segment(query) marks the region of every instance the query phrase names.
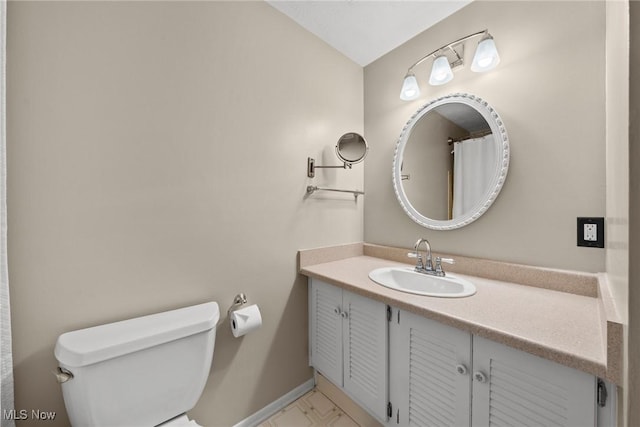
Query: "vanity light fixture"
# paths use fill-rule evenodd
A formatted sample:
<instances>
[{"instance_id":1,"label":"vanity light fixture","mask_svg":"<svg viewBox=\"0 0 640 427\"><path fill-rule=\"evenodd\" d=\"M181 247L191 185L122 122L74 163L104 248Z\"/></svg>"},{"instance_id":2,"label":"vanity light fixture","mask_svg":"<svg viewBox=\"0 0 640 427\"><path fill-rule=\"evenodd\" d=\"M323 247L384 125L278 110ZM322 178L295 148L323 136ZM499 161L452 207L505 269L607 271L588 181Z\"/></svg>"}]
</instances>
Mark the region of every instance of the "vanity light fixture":
<instances>
[{"instance_id":1,"label":"vanity light fixture","mask_svg":"<svg viewBox=\"0 0 640 427\"><path fill-rule=\"evenodd\" d=\"M420 64L430 58L435 58L433 62L432 68L429 80L429 85L441 85L450 81L453 77L453 69L464 65L463 54L464 56L464 43L468 40L474 37L483 36L477 46L471 66L471 70L475 72L483 72L488 71L496 67L500 60L493 38L489 33L487 29L479 32L471 34L439 48L421 58L410 66L405 76L400 95L400 99L407 101L416 100L420 95L420 89L416 78L413 69ZM453 56L453 60L450 60L447 52Z\"/></svg>"},{"instance_id":2,"label":"vanity light fixture","mask_svg":"<svg viewBox=\"0 0 640 427\"><path fill-rule=\"evenodd\" d=\"M445 55L439 55L434 61L431 72L429 80L429 84L433 86L442 85L448 82L453 79L453 72L448 59Z\"/></svg>"},{"instance_id":3,"label":"vanity light fixture","mask_svg":"<svg viewBox=\"0 0 640 427\"><path fill-rule=\"evenodd\" d=\"M500 58L492 36L487 32L485 32L477 47L471 67L471 70L475 72L486 72L496 67L500 61Z\"/></svg>"}]
</instances>

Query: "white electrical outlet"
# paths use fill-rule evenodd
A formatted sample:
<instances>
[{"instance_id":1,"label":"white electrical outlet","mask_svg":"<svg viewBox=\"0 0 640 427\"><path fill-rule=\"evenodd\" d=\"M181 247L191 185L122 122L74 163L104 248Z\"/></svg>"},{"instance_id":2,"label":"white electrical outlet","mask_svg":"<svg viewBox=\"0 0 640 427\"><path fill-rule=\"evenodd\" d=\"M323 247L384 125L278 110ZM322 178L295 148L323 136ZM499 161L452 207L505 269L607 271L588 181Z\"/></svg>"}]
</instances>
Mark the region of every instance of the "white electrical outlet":
<instances>
[{"instance_id":1,"label":"white electrical outlet","mask_svg":"<svg viewBox=\"0 0 640 427\"><path fill-rule=\"evenodd\" d=\"M604 218L600 217L577 217L577 246L597 248L604 248L605 227Z\"/></svg>"},{"instance_id":2,"label":"white electrical outlet","mask_svg":"<svg viewBox=\"0 0 640 427\"><path fill-rule=\"evenodd\" d=\"M584 224L584 240L587 241L597 241L597 224Z\"/></svg>"}]
</instances>

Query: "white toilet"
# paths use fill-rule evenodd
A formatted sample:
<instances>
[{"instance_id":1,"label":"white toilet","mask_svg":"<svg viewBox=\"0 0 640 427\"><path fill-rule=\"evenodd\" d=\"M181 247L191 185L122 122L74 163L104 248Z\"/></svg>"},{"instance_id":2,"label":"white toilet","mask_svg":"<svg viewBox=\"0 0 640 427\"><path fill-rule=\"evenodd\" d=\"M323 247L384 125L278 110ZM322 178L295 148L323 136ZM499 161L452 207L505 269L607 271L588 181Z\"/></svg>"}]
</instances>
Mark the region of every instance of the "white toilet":
<instances>
[{"instance_id":1,"label":"white toilet","mask_svg":"<svg viewBox=\"0 0 640 427\"><path fill-rule=\"evenodd\" d=\"M188 419L185 412L193 408L200 397L207 381L213 357L217 322L220 316L218 305L215 301L194 306L70 332L62 334L58 339L55 348L55 355L59 363L57 376L62 388L66 409L73 427L145 427L160 426L164 427L199 426Z\"/></svg>"}]
</instances>

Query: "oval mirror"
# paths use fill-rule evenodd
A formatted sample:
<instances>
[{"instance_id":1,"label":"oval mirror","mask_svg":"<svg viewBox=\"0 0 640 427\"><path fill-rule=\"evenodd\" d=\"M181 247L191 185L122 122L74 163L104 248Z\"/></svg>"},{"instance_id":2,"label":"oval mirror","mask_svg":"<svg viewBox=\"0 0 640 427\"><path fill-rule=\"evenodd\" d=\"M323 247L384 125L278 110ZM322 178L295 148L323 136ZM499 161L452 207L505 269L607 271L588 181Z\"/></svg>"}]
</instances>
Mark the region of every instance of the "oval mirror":
<instances>
[{"instance_id":1,"label":"oval mirror","mask_svg":"<svg viewBox=\"0 0 640 427\"><path fill-rule=\"evenodd\" d=\"M369 149L368 144L364 138L364 137L357 133L350 132L341 136L335 147L337 156L344 162L348 164L356 164L363 161L367 154Z\"/></svg>"},{"instance_id":2,"label":"oval mirror","mask_svg":"<svg viewBox=\"0 0 640 427\"><path fill-rule=\"evenodd\" d=\"M396 195L402 207L409 217L419 224L430 229L447 230L462 227L478 219L492 204L501 190L508 171L509 159L509 146L507 133L502 121L495 110L480 98L469 94L453 94L436 99L420 107L405 125L397 143L393 164L393 184Z\"/></svg>"}]
</instances>

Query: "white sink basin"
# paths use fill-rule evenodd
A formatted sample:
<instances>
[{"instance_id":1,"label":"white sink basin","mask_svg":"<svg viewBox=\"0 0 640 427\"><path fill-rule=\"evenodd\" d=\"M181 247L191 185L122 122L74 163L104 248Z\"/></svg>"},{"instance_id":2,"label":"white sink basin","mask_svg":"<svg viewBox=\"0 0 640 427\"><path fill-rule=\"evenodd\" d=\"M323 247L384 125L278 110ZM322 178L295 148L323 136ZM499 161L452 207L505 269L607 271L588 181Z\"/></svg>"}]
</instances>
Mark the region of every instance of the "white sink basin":
<instances>
[{"instance_id":1,"label":"white sink basin","mask_svg":"<svg viewBox=\"0 0 640 427\"><path fill-rule=\"evenodd\" d=\"M416 272L412 267L386 267L373 270L369 274L369 278L378 284L390 288L403 292L427 296L457 298L470 296L475 294L476 290L475 286L467 280L448 273L444 278Z\"/></svg>"}]
</instances>

